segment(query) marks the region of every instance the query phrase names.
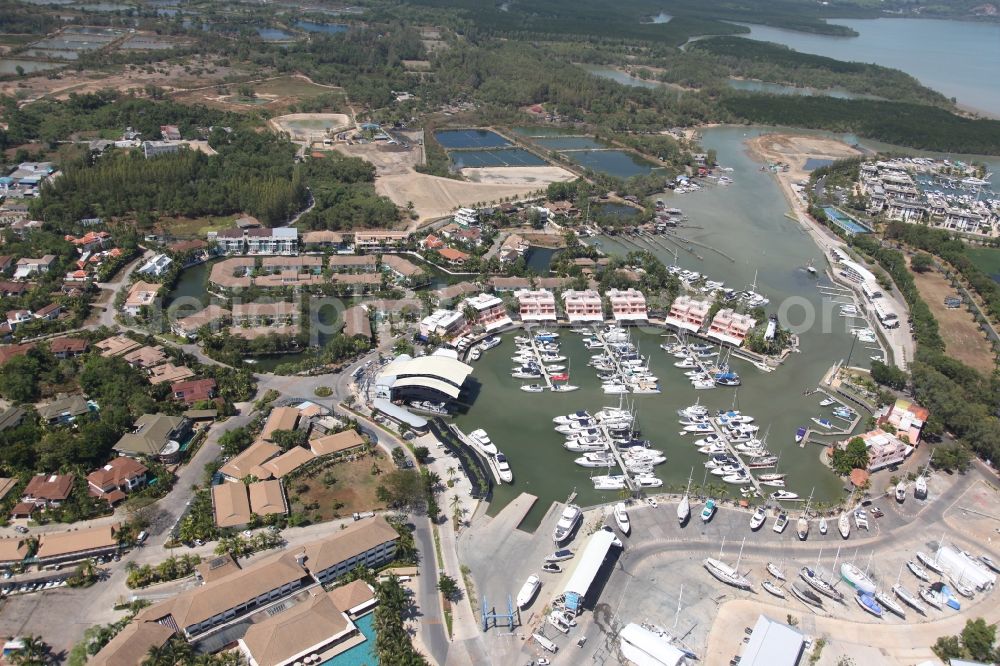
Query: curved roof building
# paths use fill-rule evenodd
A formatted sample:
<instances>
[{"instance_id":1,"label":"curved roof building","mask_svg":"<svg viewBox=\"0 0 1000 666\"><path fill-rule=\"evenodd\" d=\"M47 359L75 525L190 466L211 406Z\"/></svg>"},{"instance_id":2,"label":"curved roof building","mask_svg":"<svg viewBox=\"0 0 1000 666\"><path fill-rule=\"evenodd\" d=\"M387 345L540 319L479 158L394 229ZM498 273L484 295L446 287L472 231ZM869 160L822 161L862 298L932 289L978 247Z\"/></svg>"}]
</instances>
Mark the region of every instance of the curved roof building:
<instances>
[{"instance_id":1,"label":"curved roof building","mask_svg":"<svg viewBox=\"0 0 1000 666\"><path fill-rule=\"evenodd\" d=\"M387 365L376 380L376 389L377 397L393 400L401 399L430 400L440 402L458 399L465 381L472 372L472 367L449 355L435 352L433 355L414 358L407 355L401 355Z\"/></svg>"}]
</instances>

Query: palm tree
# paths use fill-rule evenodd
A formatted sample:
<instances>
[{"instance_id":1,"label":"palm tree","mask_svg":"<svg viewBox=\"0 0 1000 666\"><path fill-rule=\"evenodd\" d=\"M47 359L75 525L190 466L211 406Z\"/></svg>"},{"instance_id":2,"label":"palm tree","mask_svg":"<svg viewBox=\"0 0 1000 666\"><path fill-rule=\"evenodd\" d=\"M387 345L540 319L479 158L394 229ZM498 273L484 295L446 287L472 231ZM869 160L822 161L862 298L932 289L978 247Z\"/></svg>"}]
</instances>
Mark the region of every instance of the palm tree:
<instances>
[{"instance_id":1,"label":"palm tree","mask_svg":"<svg viewBox=\"0 0 1000 666\"><path fill-rule=\"evenodd\" d=\"M17 666L47 666L52 663L50 656L51 647L38 637L29 634L21 639L22 645L21 649L10 654L8 658L11 662Z\"/></svg>"},{"instance_id":2,"label":"palm tree","mask_svg":"<svg viewBox=\"0 0 1000 666\"><path fill-rule=\"evenodd\" d=\"M453 485L454 481L457 476L457 470L454 466L450 466L446 469L446 473L449 481L449 485Z\"/></svg>"}]
</instances>

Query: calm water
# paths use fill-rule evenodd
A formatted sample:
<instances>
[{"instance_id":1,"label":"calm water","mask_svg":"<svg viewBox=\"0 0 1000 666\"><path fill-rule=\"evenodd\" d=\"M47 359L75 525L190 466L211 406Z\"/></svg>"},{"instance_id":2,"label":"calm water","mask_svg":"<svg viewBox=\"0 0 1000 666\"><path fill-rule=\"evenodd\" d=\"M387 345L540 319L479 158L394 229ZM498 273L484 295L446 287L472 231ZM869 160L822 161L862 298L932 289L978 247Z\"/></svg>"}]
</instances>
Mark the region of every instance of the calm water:
<instances>
[{"instance_id":1,"label":"calm water","mask_svg":"<svg viewBox=\"0 0 1000 666\"><path fill-rule=\"evenodd\" d=\"M820 312L822 305L816 282L803 268L811 259L822 261L822 253L798 225L784 216L788 209L775 181L745 154L742 142L749 131L744 128L718 128L704 131L704 146L717 149L721 163L733 167L734 184L680 196L663 195L669 205L681 207L694 227L680 231L686 237L717 247L737 260L733 263L713 251L697 248L704 261L682 252L677 262L737 288L750 284L757 270L758 289L772 300L767 312L775 312L783 299L794 298ZM455 419L465 432L482 426L511 460L516 483L496 489L491 513L524 491L540 498L526 523L536 524L552 501L562 501L575 488L584 504L613 500L616 494L593 491L587 470L573 464L574 455L561 448L562 437L552 430L551 418L577 409L598 410L602 405L617 404L617 397L602 394L595 373L585 365L591 353L584 348L577 335L563 334L563 353L571 359L571 381L582 389L571 394L528 394L517 389L522 382L509 377L513 344L509 338L476 364L475 375L481 384L480 394L468 413ZM816 386L826 370L837 360L848 358L853 340L842 317L832 316L830 333L818 326L801 334L801 354L793 354L777 373L764 374L738 359L731 363L745 381L737 396L737 407L754 416L763 428L770 427L769 449L781 453L780 470L789 474L789 489L805 497L815 488L815 501L829 501L839 498L843 482L819 463L820 446L813 444L802 450L792 440L797 426L809 425L811 416L830 416L818 406L818 398L803 396L803 392ZM702 483L705 457L695 451L690 437L680 437L675 411L698 400L712 408L729 408L734 402L733 390L695 391L657 345L662 341L658 334L642 333L636 339L661 382L661 395L632 396L644 436L666 452L669 461L657 469L665 490L682 490L692 466L695 470L694 484ZM638 247L601 237L602 248L609 253L623 253ZM851 364L867 365L871 351L856 346ZM803 307L788 311L793 323L801 322ZM674 261L670 252L653 250L665 263Z\"/></svg>"},{"instance_id":2,"label":"calm water","mask_svg":"<svg viewBox=\"0 0 1000 666\"><path fill-rule=\"evenodd\" d=\"M294 35L288 33L282 30L275 28L258 27L256 30L259 36L265 41L286 41L294 39Z\"/></svg>"},{"instance_id":3,"label":"calm water","mask_svg":"<svg viewBox=\"0 0 1000 666\"><path fill-rule=\"evenodd\" d=\"M607 147L607 145L590 137L557 137L555 138L542 138L535 141L538 145L547 149L556 151L590 149L597 149Z\"/></svg>"},{"instance_id":4,"label":"calm water","mask_svg":"<svg viewBox=\"0 0 1000 666\"><path fill-rule=\"evenodd\" d=\"M738 90L784 95L803 95L808 96L819 95L843 99L853 99L862 98L877 99L873 96L860 95L841 89L834 88L821 90L791 86L767 82L741 79L730 79L728 83L729 87Z\"/></svg>"},{"instance_id":5,"label":"calm water","mask_svg":"<svg viewBox=\"0 0 1000 666\"><path fill-rule=\"evenodd\" d=\"M24 73L29 73L49 69L54 69L62 66L57 63L34 61L30 60L8 59L0 59L0 74L16 74L19 65Z\"/></svg>"},{"instance_id":6,"label":"calm water","mask_svg":"<svg viewBox=\"0 0 1000 666\"><path fill-rule=\"evenodd\" d=\"M529 151L518 148L511 149L491 150L469 150L455 151L450 153L451 162L458 168L469 167L536 166L543 166L547 164L544 160Z\"/></svg>"},{"instance_id":7,"label":"calm water","mask_svg":"<svg viewBox=\"0 0 1000 666\"><path fill-rule=\"evenodd\" d=\"M610 202L596 204L591 207L591 212L595 214L608 215L623 218L633 217L641 211L628 205Z\"/></svg>"},{"instance_id":8,"label":"calm water","mask_svg":"<svg viewBox=\"0 0 1000 666\"><path fill-rule=\"evenodd\" d=\"M589 65L585 64L579 66L594 76L608 79L624 85L653 89L662 88L668 88L677 91L680 95L684 89L674 84L644 79L630 75L624 72L614 68L598 65Z\"/></svg>"},{"instance_id":9,"label":"calm water","mask_svg":"<svg viewBox=\"0 0 1000 666\"><path fill-rule=\"evenodd\" d=\"M295 26L309 32L313 32L329 34L336 34L348 31L348 26L344 24L336 24L318 23L310 21L300 20L295 22Z\"/></svg>"},{"instance_id":10,"label":"calm water","mask_svg":"<svg viewBox=\"0 0 1000 666\"><path fill-rule=\"evenodd\" d=\"M550 272L550 266L552 258L559 251L556 249L531 246L525 253L525 262L530 270L542 276L548 276Z\"/></svg>"},{"instance_id":11,"label":"calm water","mask_svg":"<svg viewBox=\"0 0 1000 666\"><path fill-rule=\"evenodd\" d=\"M957 100L961 104L991 115L1000 116L1000 87L997 83L997 74L1000 70L1000 24L924 19L837 19L833 22L851 27L859 33L859 37L836 37L803 33L750 24L751 38L783 44L796 50L844 60L874 63L899 69L916 77L921 83Z\"/></svg>"},{"instance_id":12,"label":"calm water","mask_svg":"<svg viewBox=\"0 0 1000 666\"><path fill-rule=\"evenodd\" d=\"M617 150L579 150L563 153L567 158L585 168L619 178L626 179L633 176L649 174L657 165L630 152Z\"/></svg>"},{"instance_id":13,"label":"calm water","mask_svg":"<svg viewBox=\"0 0 1000 666\"><path fill-rule=\"evenodd\" d=\"M490 148L494 148L510 146L510 142L498 134L488 130L442 130L434 132L435 138L441 146L447 149Z\"/></svg>"}]
</instances>

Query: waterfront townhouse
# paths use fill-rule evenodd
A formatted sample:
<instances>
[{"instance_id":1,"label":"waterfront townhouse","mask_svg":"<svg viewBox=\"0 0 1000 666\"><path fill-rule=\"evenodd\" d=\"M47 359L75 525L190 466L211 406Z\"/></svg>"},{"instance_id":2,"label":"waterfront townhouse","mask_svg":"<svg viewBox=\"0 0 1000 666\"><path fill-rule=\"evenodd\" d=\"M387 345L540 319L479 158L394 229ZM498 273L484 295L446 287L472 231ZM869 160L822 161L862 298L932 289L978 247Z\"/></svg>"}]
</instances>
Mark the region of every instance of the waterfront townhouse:
<instances>
[{"instance_id":1,"label":"waterfront townhouse","mask_svg":"<svg viewBox=\"0 0 1000 666\"><path fill-rule=\"evenodd\" d=\"M470 255L454 248L446 247L438 251L438 254L447 262L452 265L460 265L465 263L470 257Z\"/></svg>"},{"instance_id":2,"label":"waterfront townhouse","mask_svg":"<svg viewBox=\"0 0 1000 666\"><path fill-rule=\"evenodd\" d=\"M607 292L613 318L617 321L648 321L648 311L645 297L643 293L633 288L629 288L625 290L611 289Z\"/></svg>"},{"instance_id":3,"label":"waterfront townhouse","mask_svg":"<svg viewBox=\"0 0 1000 666\"><path fill-rule=\"evenodd\" d=\"M127 494L144 486L147 480L147 467L137 460L127 457L119 456L99 469L88 474L87 478L90 494L104 499L113 505L125 498Z\"/></svg>"},{"instance_id":4,"label":"waterfront townhouse","mask_svg":"<svg viewBox=\"0 0 1000 666\"><path fill-rule=\"evenodd\" d=\"M320 256L311 255L307 256L274 256L264 257L261 261L261 270L265 273L277 273L287 271L292 271L316 274L321 273L323 266L323 258Z\"/></svg>"},{"instance_id":5,"label":"waterfront townhouse","mask_svg":"<svg viewBox=\"0 0 1000 666\"><path fill-rule=\"evenodd\" d=\"M177 319L171 324L171 329L174 334L190 340L196 339L199 331L202 327L219 328L231 318L231 311L216 304L210 304L203 309L189 316Z\"/></svg>"},{"instance_id":6,"label":"waterfront townhouse","mask_svg":"<svg viewBox=\"0 0 1000 666\"><path fill-rule=\"evenodd\" d=\"M116 335L97 342L93 345L101 352L101 357L112 357L121 356L142 346L141 344L124 335Z\"/></svg>"},{"instance_id":7,"label":"waterfront townhouse","mask_svg":"<svg viewBox=\"0 0 1000 666\"><path fill-rule=\"evenodd\" d=\"M425 340L433 335L445 339L457 334L465 327L466 321L463 313L458 310L452 310L438 309L422 319L419 324L419 336Z\"/></svg>"},{"instance_id":8,"label":"waterfront townhouse","mask_svg":"<svg viewBox=\"0 0 1000 666\"><path fill-rule=\"evenodd\" d=\"M482 326L487 331L492 331L513 324L506 311L505 305L501 299L490 294L483 293L463 300L463 310L470 308L475 311L475 320L468 322L472 325Z\"/></svg>"},{"instance_id":9,"label":"waterfront townhouse","mask_svg":"<svg viewBox=\"0 0 1000 666\"><path fill-rule=\"evenodd\" d=\"M355 232L354 243L356 252L375 252L391 248L400 248L405 246L409 240L410 232L403 230L398 231L388 230L369 230Z\"/></svg>"},{"instance_id":10,"label":"waterfront townhouse","mask_svg":"<svg viewBox=\"0 0 1000 666\"><path fill-rule=\"evenodd\" d=\"M553 322L557 320L556 300L554 294L550 291L542 289L536 290L522 289L513 293L519 304L519 315L522 322L537 322L546 321Z\"/></svg>"},{"instance_id":11,"label":"waterfront townhouse","mask_svg":"<svg viewBox=\"0 0 1000 666\"><path fill-rule=\"evenodd\" d=\"M275 255L293 255L298 253L298 231L295 227L269 228L243 228L238 227L214 232L209 232L207 236L209 242L215 242L217 251L222 254Z\"/></svg>"},{"instance_id":12,"label":"waterfront townhouse","mask_svg":"<svg viewBox=\"0 0 1000 666\"><path fill-rule=\"evenodd\" d=\"M235 257L215 263L212 267L209 278L210 284L229 289L250 287L254 283L251 275L255 266L255 259L251 257Z\"/></svg>"},{"instance_id":13,"label":"waterfront townhouse","mask_svg":"<svg viewBox=\"0 0 1000 666\"><path fill-rule=\"evenodd\" d=\"M155 303L158 292L162 285L155 283L150 283L142 281L138 281L131 286L128 292L122 308L123 313L129 316L136 317L142 310L142 308L147 308Z\"/></svg>"},{"instance_id":14,"label":"waterfront townhouse","mask_svg":"<svg viewBox=\"0 0 1000 666\"><path fill-rule=\"evenodd\" d=\"M391 254L385 254L381 256L382 266L387 269L397 278L406 282L413 282L424 273L422 269L410 261L400 256Z\"/></svg>"},{"instance_id":15,"label":"waterfront townhouse","mask_svg":"<svg viewBox=\"0 0 1000 666\"><path fill-rule=\"evenodd\" d=\"M869 460L867 470L873 472L900 464L912 453L914 447L902 441L895 435L878 428L860 435L868 451ZM848 440L841 443L841 446L846 447Z\"/></svg>"},{"instance_id":16,"label":"waterfront townhouse","mask_svg":"<svg viewBox=\"0 0 1000 666\"><path fill-rule=\"evenodd\" d=\"M894 405L877 418L878 425L889 424L901 436L905 435L908 442L916 445L919 441L922 428L930 415L929 410L903 398L899 398L895 401Z\"/></svg>"},{"instance_id":17,"label":"waterfront townhouse","mask_svg":"<svg viewBox=\"0 0 1000 666\"><path fill-rule=\"evenodd\" d=\"M992 235L993 231L992 227L983 216L975 212L969 210L957 208L947 208L942 227L960 232L976 234Z\"/></svg>"},{"instance_id":18,"label":"waterfront townhouse","mask_svg":"<svg viewBox=\"0 0 1000 666\"><path fill-rule=\"evenodd\" d=\"M894 199L890 197L886 201L885 214L888 219L896 221L911 222L917 222L927 217L928 213L928 209L927 205L919 202L900 199Z\"/></svg>"},{"instance_id":19,"label":"waterfront townhouse","mask_svg":"<svg viewBox=\"0 0 1000 666\"><path fill-rule=\"evenodd\" d=\"M233 325L247 327L274 326L293 324L297 322L299 317L299 312L297 304L286 302L263 303L258 302L238 303L233 305L232 312Z\"/></svg>"},{"instance_id":20,"label":"waterfront townhouse","mask_svg":"<svg viewBox=\"0 0 1000 666\"><path fill-rule=\"evenodd\" d=\"M171 258L165 254L157 254L139 268L137 272L143 275L149 275L153 277L158 277L164 275L169 269L173 262Z\"/></svg>"},{"instance_id":21,"label":"waterfront townhouse","mask_svg":"<svg viewBox=\"0 0 1000 666\"><path fill-rule=\"evenodd\" d=\"M302 234L300 241L301 248L305 251L319 251L328 250L343 251L351 249L352 245L348 241L348 235L340 232L325 230L317 230L315 231L307 231Z\"/></svg>"},{"instance_id":22,"label":"waterfront townhouse","mask_svg":"<svg viewBox=\"0 0 1000 666\"><path fill-rule=\"evenodd\" d=\"M371 322L369 311L365 305L359 304L347 309L344 313L345 326L343 332L348 338L362 337L370 341L373 337Z\"/></svg>"},{"instance_id":23,"label":"waterfront townhouse","mask_svg":"<svg viewBox=\"0 0 1000 666\"><path fill-rule=\"evenodd\" d=\"M568 320L572 323L581 322L600 322L604 321L603 306L600 294L594 289L578 290L568 289L562 293L564 311Z\"/></svg>"},{"instance_id":24,"label":"waterfront townhouse","mask_svg":"<svg viewBox=\"0 0 1000 666\"><path fill-rule=\"evenodd\" d=\"M739 347L756 324L755 320L748 315L740 314L729 308L723 308L717 312L710 325L707 336L718 341Z\"/></svg>"},{"instance_id":25,"label":"waterfront townhouse","mask_svg":"<svg viewBox=\"0 0 1000 666\"><path fill-rule=\"evenodd\" d=\"M328 261L328 266L333 273L369 273L374 272L377 268L377 257L373 255L342 255L338 254L330 257Z\"/></svg>"}]
</instances>

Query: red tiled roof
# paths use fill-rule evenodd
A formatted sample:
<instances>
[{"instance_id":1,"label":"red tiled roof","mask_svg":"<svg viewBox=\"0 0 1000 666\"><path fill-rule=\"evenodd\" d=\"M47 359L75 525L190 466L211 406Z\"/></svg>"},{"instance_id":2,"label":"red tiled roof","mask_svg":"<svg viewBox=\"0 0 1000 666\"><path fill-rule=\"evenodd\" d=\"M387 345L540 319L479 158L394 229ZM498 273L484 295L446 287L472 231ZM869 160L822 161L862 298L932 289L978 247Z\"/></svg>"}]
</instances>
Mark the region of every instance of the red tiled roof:
<instances>
[{"instance_id":1,"label":"red tiled roof","mask_svg":"<svg viewBox=\"0 0 1000 666\"><path fill-rule=\"evenodd\" d=\"M40 474L32 477L25 488L23 496L52 501L62 501L69 497L73 487L74 475Z\"/></svg>"},{"instance_id":2,"label":"red tiled roof","mask_svg":"<svg viewBox=\"0 0 1000 666\"><path fill-rule=\"evenodd\" d=\"M174 383L171 387L171 391L177 398L182 400L187 403L193 403L198 401L211 399L217 387L215 379L207 378Z\"/></svg>"},{"instance_id":3,"label":"red tiled roof","mask_svg":"<svg viewBox=\"0 0 1000 666\"><path fill-rule=\"evenodd\" d=\"M51 340L49 348L52 353L81 353L87 350L89 343L84 339L72 337L62 337Z\"/></svg>"}]
</instances>

